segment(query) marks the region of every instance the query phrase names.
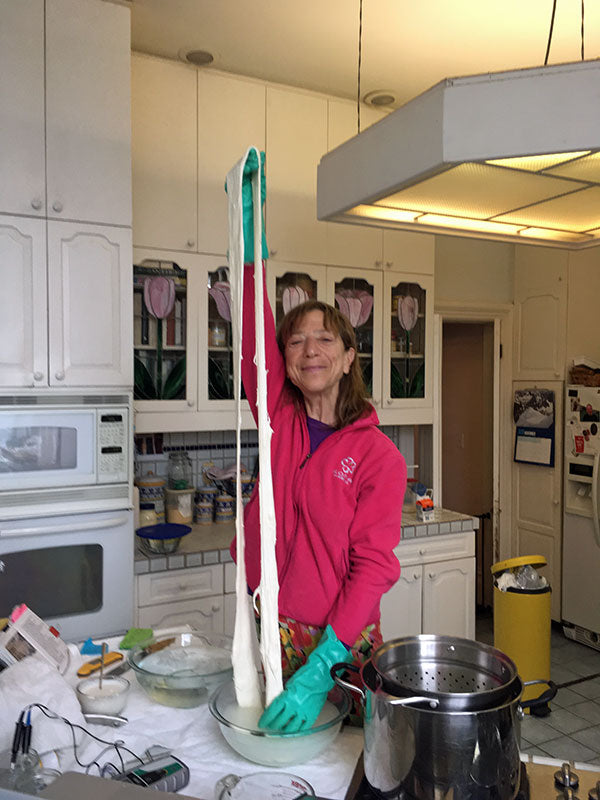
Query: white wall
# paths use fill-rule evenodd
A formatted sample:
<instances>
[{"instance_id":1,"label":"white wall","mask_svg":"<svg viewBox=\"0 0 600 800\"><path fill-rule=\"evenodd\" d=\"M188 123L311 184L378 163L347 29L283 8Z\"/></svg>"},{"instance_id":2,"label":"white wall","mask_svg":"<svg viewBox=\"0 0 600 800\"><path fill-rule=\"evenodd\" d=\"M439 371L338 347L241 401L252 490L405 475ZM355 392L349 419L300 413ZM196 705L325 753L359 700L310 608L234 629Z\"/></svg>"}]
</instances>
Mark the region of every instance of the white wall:
<instances>
[{"instance_id":1,"label":"white wall","mask_svg":"<svg viewBox=\"0 0 600 800\"><path fill-rule=\"evenodd\" d=\"M514 245L510 243L488 241L450 236L435 236L435 282L436 302L453 301L462 301L468 304L475 303L512 303L513 297Z\"/></svg>"},{"instance_id":2,"label":"white wall","mask_svg":"<svg viewBox=\"0 0 600 800\"><path fill-rule=\"evenodd\" d=\"M584 250L569 252L568 277L567 346L566 361L568 371L574 356L585 355L600 363L600 246Z\"/></svg>"}]
</instances>

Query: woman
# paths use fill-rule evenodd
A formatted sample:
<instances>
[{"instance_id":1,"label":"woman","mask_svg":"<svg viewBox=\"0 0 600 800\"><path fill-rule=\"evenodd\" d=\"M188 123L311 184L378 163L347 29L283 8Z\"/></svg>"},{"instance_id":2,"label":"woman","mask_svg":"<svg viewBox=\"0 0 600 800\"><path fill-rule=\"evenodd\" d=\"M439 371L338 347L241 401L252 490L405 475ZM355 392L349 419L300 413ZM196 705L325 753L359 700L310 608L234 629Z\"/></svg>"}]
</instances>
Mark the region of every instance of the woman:
<instances>
[{"instance_id":1,"label":"woman","mask_svg":"<svg viewBox=\"0 0 600 800\"><path fill-rule=\"evenodd\" d=\"M277 337L272 313L265 293L265 339L269 413L272 429L271 452L277 532L276 557L278 566L280 627L284 678L292 674L283 692L266 708L259 725L291 731L312 726L333 684L329 674L330 665L343 660L363 662L381 642L379 603L382 596L397 580L400 569L393 550L400 540L401 512L406 483L406 463L396 447L379 429L377 414L365 396L353 329L348 319L333 307L313 299L291 310L283 319ZM244 265L244 309L242 355L242 380L256 420L257 379L254 358L255 347L254 264ZM245 508L246 569L249 588L253 592L260 582L260 526L257 490ZM253 238L245 226L244 233L246 260L253 256Z\"/></svg>"}]
</instances>

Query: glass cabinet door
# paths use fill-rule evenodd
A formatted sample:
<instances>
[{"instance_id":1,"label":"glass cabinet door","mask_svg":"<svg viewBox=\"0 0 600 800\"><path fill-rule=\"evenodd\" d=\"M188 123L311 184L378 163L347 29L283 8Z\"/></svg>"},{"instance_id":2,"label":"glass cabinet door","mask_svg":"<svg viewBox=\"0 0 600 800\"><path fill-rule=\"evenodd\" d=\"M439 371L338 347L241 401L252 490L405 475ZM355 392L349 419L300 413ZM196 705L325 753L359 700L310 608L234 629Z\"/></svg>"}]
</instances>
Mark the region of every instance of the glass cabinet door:
<instances>
[{"instance_id":1,"label":"glass cabinet door","mask_svg":"<svg viewBox=\"0 0 600 800\"><path fill-rule=\"evenodd\" d=\"M425 405L431 403L431 360L429 356L432 340L432 290L431 278L413 275L387 273L386 278L386 309L385 349L389 356L384 374L384 393L387 406Z\"/></svg>"},{"instance_id":2,"label":"glass cabinet door","mask_svg":"<svg viewBox=\"0 0 600 800\"><path fill-rule=\"evenodd\" d=\"M355 331L357 346L357 354L368 395L376 406L380 403L381 395L381 273L375 271L363 270L328 268L327 273L328 286L330 295L329 302L340 310L350 321Z\"/></svg>"},{"instance_id":3,"label":"glass cabinet door","mask_svg":"<svg viewBox=\"0 0 600 800\"><path fill-rule=\"evenodd\" d=\"M325 300L325 267L319 266L295 265L267 261L267 289L275 320L276 328L287 311L305 301L311 299Z\"/></svg>"},{"instance_id":4,"label":"glass cabinet door","mask_svg":"<svg viewBox=\"0 0 600 800\"><path fill-rule=\"evenodd\" d=\"M134 330L134 400L139 401L177 401L186 399L186 370L188 299L188 272L173 261L146 260L133 266Z\"/></svg>"},{"instance_id":5,"label":"glass cabinet door","mask_svg":"<svg viewBox=\"0 0 600 800\"><path fill-rule=\"evenodd\" d=\"M207 380L207 401L234 400L233 346L231 316L231 299L229 277L229 269L225 264L213 270L209 270L207 276L207 327L206 331L208 347L206 356Z\"/></svg>"}]
</instances>

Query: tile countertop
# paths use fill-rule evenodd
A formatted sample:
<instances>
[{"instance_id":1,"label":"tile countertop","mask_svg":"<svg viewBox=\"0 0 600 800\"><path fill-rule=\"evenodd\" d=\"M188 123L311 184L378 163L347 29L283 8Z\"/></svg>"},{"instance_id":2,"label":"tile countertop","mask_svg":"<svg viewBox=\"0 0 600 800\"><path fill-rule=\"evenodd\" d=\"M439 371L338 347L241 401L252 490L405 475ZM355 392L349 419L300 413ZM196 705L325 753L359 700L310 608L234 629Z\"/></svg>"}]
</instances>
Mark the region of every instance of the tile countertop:
<instances>
[{"instance_id":1,"label":"tile countertop","mask_svg":"<svg viewBox=\"0 0 600 800\"><path fill-rule=\"evenodd\" d=\"M134 571L136 575L167 570L213 565L233 561L229 552L229 545L235 534L235 523L228 523L205 525L192 524L192 532L183 538L176 553L172 555L147 555L136 543ZM415 510L403 511L402 528L402 541L420 537L468 532L478 528L479 520L468 515L436 507L433 521L425 522L417 520Z\"/></svg>"}]
</instances>

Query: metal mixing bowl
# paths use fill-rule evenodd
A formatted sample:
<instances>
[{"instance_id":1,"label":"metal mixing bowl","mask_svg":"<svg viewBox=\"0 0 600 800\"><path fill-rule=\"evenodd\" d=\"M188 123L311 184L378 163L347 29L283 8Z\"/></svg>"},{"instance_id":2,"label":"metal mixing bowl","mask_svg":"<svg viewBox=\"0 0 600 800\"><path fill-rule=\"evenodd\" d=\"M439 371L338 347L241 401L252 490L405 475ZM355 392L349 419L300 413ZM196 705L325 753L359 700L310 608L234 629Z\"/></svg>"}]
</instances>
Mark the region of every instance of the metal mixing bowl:
<instances>
[{"instance_id":1,"label":"metal mixing bowl","mask_svg":"<svg viewBox=\"0 0 600 800\"><path fill-rule=\"evenodd\" d=\"M141 686L153 700L167 706L183 708L195 707L207 701L211 694L222 684L232 678L231 656L232 640L230 636L209 632L192 631L167 633L154 638L131 650L128 660Z\"/></svg>"},{"instance_id":2,"label":"metal mixing bowl","mask_svg":"<svg viewBox=\"0 0 600 800\"><path fill-rule=\"evenodd\" d=\"M209 709L218 722L223 737L234 750L248 760L258 764L277 767L303 763L312 759L325 750L333 741L339 732L344 718L349 713L351 702L346 692L336 687L329 693L327 702L316 724L309 730L294 733L259 729L257 723L261 711L250 709L240 709L236 700L234 684L232 680L219 687L209 701Z\"/></svg>"}]
</instances>

